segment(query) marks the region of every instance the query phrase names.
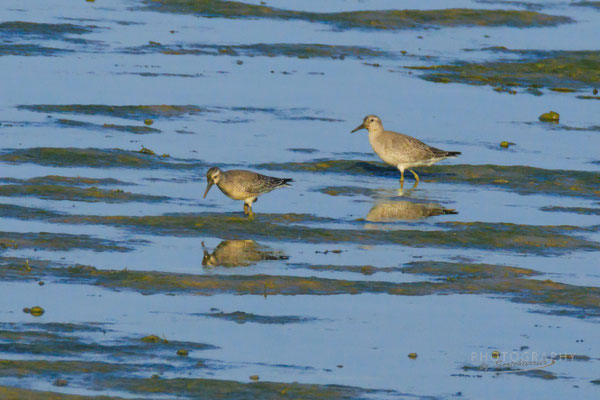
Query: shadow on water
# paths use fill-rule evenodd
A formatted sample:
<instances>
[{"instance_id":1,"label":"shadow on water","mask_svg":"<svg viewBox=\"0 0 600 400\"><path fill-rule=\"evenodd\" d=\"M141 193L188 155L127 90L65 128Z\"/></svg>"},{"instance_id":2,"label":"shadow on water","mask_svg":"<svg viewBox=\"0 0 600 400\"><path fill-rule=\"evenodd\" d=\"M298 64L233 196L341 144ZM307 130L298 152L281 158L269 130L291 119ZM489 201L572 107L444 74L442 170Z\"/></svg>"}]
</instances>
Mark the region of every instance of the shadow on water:
<instances>
[{"instance_id":1,"label":"shadow on water","mask_svg":"<svg viewBox=\"0 0 600 400\"><path fill-rule=\"evenodd\" d=\"M253 240L224 240L218 244L212 253L205 249L203 242L204 253L202 265L206 267L214 267L218 266L229 267L243 267L250 266L262 261L269 260L287 260L289 257L281 253L273 251L267 247L259 244Z\"/></svg>"},{"instance_id":2,"label":"shadow on water","mask_svg":"<svg viewBox=\"0 0 600 400\"><path fill-rule=\"evenodd\" d=\"M423 203L415 201L410 201L386 201L375 204L369 211L365 219L371 222L387 222L407 220L417 220L435 216L451 214L459 214L456 210L446 208L438 204L430 203Z\"/></svg>"}]
</instances>

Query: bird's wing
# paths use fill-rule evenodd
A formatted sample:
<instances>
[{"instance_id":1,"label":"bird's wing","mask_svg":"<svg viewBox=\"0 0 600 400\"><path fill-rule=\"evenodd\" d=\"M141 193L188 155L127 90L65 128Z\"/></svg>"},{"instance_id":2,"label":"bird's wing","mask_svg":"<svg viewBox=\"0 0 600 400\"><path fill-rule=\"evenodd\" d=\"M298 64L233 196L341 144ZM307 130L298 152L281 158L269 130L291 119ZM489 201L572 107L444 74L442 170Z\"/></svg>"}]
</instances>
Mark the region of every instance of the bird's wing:
<instances>
[{"instance_id":1,"label":"bird's wing","mask_svg":"<svg viewBox=\"0 0 600 400\"><path fill-rule=\"evenodd\" d=\"M455 151L448 151L440 149L433 147L429 146L430 150L434 153L435 157L455 157L461 154L461 152Z\"/></svg>"},{"instance_id":2,"label":"bird's wing","mask_svg":"<svg viewBox=\"0 0 600 400\"><path fill-rule=\"evenodd\" d=\"M286 179L274 177L258 174L256 174L256 178L253 182L252 186L252 190L256 191L258 193L265 193L273 190L279 187L285 186L292 179Z\"/></svg>"},{"instance_id":3,"label":"bird's wing","mask_svg":"<svg viewBox=\"0 0 600 400\"><path fill-rule=\"evenodd\" d=\"M406 161L425 160L437 157L431 147L416 138L400 133L388 131L386 137L386 141L388 141L390 146L391 146L402 155L402 158L406 158Z\"/></svg>"},{"instance_id":4,"label":"bird's wing","mask_svg":"<svg viewBox=\"0 0 600 400\"><path fill-rule=\"evenodd\" d=\"M250 171L242 170L232 170L227 172L230 177L235 180L238 185L244 188L244 190L251 194L257 195L269 192L278 187L286 185L292 179L285 179L267 176Z\"/></svg>"}]
</instances>

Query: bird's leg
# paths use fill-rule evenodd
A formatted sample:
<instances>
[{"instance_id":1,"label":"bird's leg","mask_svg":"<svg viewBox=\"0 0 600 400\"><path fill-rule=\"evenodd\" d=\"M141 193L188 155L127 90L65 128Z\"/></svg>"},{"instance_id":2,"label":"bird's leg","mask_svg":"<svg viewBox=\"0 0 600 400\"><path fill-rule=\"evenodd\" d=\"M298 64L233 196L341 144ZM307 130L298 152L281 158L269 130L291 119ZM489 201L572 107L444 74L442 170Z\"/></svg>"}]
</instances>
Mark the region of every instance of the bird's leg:
<instances>
[{"instance_id":1,"label":"bird's leg","mask_svg":"<svg viewBox=\"0 0 600 400\"><path fill-rule=\"evenodd\" d=\"M420 181L419 177L415 171L411 169L407 169L414 175L416 182L419 182Z\"/></svg>"},{"instance_id":2,"label":"bird's leg","mask_svg":"<svg viewBox=\"0 0 600 400\"><path fill-rule=\"evenodd\" d=\"M399 169L401 173L400 185L401 189L403 188L404 178L404 168L399 168Z\"/></svg>"},{"instance_id":3,"label":"bird's leg","mask_svg":"<svg viewBox=\"0 0 600 400\"><path fill-rule=\"evenodd\" d=\"M254 220L254 214L252 210L252 208L250 205L248 208L249 212L248 213L248 219L250 220Z\"/></svg>"},{"instance_id":4,"label":"bird's leg","mask_svg":"<svg viewBox=\"0 0 600 400\"><path fill-rule=\"evenodd\" d=\"M244 203L244 215L248 215L249 213L249 207L247 203Z\"/></svg>"}]
</instances>

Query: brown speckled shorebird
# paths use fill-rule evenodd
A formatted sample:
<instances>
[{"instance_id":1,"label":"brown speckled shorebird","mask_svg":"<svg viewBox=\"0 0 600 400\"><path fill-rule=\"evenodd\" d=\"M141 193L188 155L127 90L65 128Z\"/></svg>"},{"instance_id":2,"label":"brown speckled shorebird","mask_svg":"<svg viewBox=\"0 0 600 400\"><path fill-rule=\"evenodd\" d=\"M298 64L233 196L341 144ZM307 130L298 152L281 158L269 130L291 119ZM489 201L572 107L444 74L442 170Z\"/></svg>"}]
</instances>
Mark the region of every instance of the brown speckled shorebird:
<instances>
[{"instance_id":1,"label":"brown speckled shorebird","mask_svg":"<svg viewBox=\"0 0 600 400\"><path fill-rule=\"evenodd\" d=\"M364 118L363 123L354 129L352 133L365 128L369 133L369 141L375 153L386 163L399 169L401 173L400 183L402 188L404 180L404 172L406 168L414 175L417 185L419 181L419 177L412 168L420 166L429 166L434 164L447 158L453 158L462 153L458 152L441 150L430 146L413 137L399 133L385 130L379 117L375 115L369 115Z\"/></svg>"},{"instance_id":2,"label":"brown speckled shorebird","mask_svg":"<svg viewBox=\"0 0 600 400\"><path fill-rule=\"evenodd\" d=\"M203 197L205 198L213 184L216 184L225 195L235 200L244 200L244 215L252 215L252 205L260 195L267 193L277 188L290 186L291 179L285 179L267 176L250 171L244 170L235 170L223 171L217 167L212 167L207 172L207 186Z\"/></svg>"}]
</instances>

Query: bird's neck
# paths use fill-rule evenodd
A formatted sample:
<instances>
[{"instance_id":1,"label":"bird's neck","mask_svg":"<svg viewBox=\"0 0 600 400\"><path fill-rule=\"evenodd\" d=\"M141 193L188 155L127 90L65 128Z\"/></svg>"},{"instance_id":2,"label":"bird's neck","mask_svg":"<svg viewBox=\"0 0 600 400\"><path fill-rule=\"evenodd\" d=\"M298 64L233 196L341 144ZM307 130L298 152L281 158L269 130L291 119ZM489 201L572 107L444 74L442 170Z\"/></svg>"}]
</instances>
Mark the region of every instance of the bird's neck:
<instances>
[{"instance_id":1,"label":"bird's neck","mask_svg":"<svg viewBox=\"0 0 600 400\"><path fill-rule=\"evenodd\" d=\"M369 133L369 137L372 137L377 136L383 132L384 130L381 128L373 128L368 131Z\"/></svg>"}]
</instances>

